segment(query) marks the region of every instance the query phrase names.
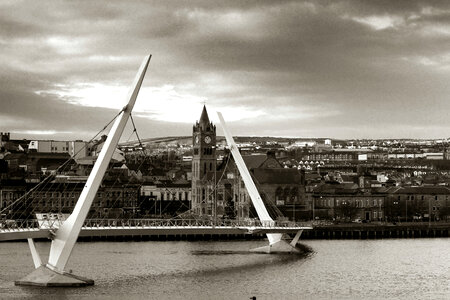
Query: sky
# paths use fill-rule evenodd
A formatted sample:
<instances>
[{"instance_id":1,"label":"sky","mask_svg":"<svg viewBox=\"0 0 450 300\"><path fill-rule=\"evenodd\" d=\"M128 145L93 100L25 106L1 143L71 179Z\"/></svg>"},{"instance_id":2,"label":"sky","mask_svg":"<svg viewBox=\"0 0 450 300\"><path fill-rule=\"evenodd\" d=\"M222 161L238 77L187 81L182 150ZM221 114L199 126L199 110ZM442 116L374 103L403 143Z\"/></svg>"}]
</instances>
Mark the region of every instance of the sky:
<instances>
[{"instance_id":1,"label":"sky","mask_svg":"<svg viewBox=\"0 0 450 300\"><path fill-rule=\"evenodd\" d=\"M192 125L199 119L204 103L213 122L217 124L218 134L222 134L215 112L221 111L234 136L265 136L351 138L448 138L450 125L450 1L241 1L35 1L1 0L0 8L0 132L11 132L11 138L69 140L78 139L89 140L111 120L125 104L128 90L145 55L153 55L133 113L139 136L143 138L192 134ZM131 139L129 125L121 140Z\"/></svg>"}]
</instances>

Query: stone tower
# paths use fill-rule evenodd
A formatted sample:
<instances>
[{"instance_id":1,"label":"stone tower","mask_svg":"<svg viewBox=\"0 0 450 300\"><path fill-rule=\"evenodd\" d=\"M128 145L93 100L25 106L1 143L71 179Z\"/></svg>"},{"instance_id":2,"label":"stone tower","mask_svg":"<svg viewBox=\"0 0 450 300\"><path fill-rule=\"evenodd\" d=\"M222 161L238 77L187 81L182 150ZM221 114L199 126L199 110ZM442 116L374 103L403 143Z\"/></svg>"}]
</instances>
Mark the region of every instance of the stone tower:
<instances>
[{"instance_id":1,"label":"stone tower","mask_svg":"<svg viewBox=\"0 0 450 300\"><path fill-rule=\"evenodd\" d=\"M193 213L200 215L212 215L214 211L214 187L216 168L216 127L209 119L206 108L204 105L200 119L193 127L193 149L192 172L192 207Z\"/></svg>"}]
</instances>

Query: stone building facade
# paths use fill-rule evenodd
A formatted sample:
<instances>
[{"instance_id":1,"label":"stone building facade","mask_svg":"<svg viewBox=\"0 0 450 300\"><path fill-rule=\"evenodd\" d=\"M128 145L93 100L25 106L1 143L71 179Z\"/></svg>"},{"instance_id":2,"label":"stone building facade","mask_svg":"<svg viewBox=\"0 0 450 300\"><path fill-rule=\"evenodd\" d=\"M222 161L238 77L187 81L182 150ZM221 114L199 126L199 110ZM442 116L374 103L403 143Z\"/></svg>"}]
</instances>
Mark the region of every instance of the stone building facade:
<instances>
[{"instance_id":1,"label":"stone building facade","mask_svg":"<svg viewBox=\"0 0 450 300\"><path fill-rule=\"evenodd\" d=\"M257 216L252 207L251 200L232 157L230 153L226 153L224 159L218 163L216 153L216 128L210 121L205 107L204 106L200 119L193 127L192 189L192 212L201 216L209 216L221 218L252 218ZM270 152L266 155L244 155L243 158L249 170L261 196L273 218L286 218L293 219L301 215L300 211L306 210L305 200L304 175L296 169L284 168L275 157L274 153Z\"/></svg>"}]
</instances>

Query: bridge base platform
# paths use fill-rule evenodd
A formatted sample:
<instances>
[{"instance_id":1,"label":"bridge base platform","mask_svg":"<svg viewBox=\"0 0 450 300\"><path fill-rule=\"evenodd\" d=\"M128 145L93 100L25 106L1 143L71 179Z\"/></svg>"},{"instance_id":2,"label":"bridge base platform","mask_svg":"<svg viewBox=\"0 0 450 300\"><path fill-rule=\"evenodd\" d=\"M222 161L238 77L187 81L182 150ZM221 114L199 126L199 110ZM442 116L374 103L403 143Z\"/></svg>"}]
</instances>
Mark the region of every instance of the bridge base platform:
<instances>
[{"instance_id":1,"label":"bridge base platform","mask_svg":"<svg viewBox=\"0 0 450 300\"><path fill-rule=\"evenodd\" d=\"M282 240L273 244L260 247L252 249L250 249L250 252L260 253L264 253L268 254L273 253L302 253L299 249L283 240Z\"/></svg>"},{"instance_id":2,"label":"bridge base platform","mask_svg":"<svg viewBox=\"0 0 450 300\"><path fill-rule=\"evenodd\" d=\"M42 265L26 276L19 280L15 281L15 285L22 286L34 286L57 287L80 287L94 285L94 280L89 279L69 273L65 273L61 274L50 269L43 265Z\"/></svg>"}]
</instances>

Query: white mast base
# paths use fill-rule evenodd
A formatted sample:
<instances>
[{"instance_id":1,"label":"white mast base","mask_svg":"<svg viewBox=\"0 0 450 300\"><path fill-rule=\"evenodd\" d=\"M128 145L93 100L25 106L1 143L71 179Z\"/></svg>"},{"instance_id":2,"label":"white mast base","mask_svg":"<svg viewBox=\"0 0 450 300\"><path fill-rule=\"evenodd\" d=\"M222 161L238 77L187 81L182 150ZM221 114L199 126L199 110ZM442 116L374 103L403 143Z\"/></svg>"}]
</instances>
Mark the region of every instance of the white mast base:
<instances>
[{"instance_id":1,"label":"white mast base","mask_svg":"<svg viewBox=\"0 0 450 300\"><path fill-rule=\"evenodd\" d=\"M221 113L217 112L221 124L223 129L226 140L241 176L254 207L261 222L266 223L275 223L269 214L248 170L230 131L229 130ZM283 234L279 233L266 233L270 245L249 250L253 252L271 253L278 252L301 252L295 247L300 237L303 230L299 230L290 244L283 240L282 241Z\"/></svg>"},{"instance_id":2,"label":"white mast base","mask_svg":"<svg viewBox=\"0 0 450 300\"><path fill-rule=\"evenodd\" d=\"M281 240L269 245L256 248L248 250L251 252L260 253L264 253L268 254L273 253L301 253L301 250L296 247L296 245L303 231L304 230L299 230L296 234L294 238L289 244L289 242L285 240Z\"/></svg>"}]
</instances>

